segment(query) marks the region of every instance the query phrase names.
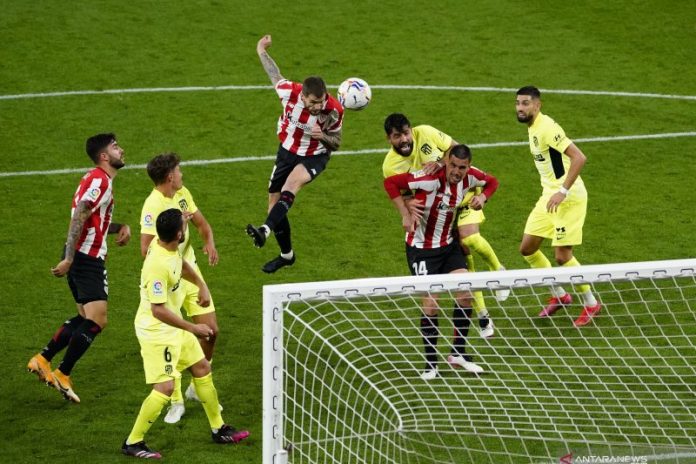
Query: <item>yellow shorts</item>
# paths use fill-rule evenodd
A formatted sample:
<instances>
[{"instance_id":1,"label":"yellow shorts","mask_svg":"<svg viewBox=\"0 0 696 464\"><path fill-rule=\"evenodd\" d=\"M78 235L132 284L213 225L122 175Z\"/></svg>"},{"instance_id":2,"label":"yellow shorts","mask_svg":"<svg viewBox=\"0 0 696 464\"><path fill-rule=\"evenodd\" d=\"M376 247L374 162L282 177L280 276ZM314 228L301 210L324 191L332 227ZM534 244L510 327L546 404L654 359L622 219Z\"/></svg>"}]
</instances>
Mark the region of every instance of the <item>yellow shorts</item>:
<instances>
[{"instance_id":1,"label":"yellow shorts","mask_svg":"<svg viewBox=\"0 0 696 464\"><path fill-rule=\"evenodd\" d=\"M477 188L475 192L471 191L467 192L461 204L465 206L460 207L457 214L457 227L473 224L479 224L485 221L483 210L474 210L469 207L469 202L474 195L480 193L481 189Z\"/></svg>"},{"instance_id":2,"label":"yellow shorts","mask_svg":"<svg viewBox=\"0 0 696 464\"><path fill-rule=\"evenodd\" d=\"M182 278L181 283L185 296L183 304L183 308L189 317L210 313L215 311L214 304L212 298L209 306L204 308L197 303L199 290L197 286L190 282Z\"/></svg>"},{"instance_id":3,"label":"yellow shorts","mask_svg":"<svg viewBox=\"0 0 696 464\"><path fill-rule=\"evenodd\" d=\"M193 334L187 331L182 331L182 335L172 339L171 343L163 342L154 342L139 339L145 374L146 385L160 383L182 377L180 373L205 357L199 342Z\"/></svg>"},{"instance_id":4,"label":"yellow shorts","mask_svg":"<svg viewBox=\"0 0 696 464\"><path fill-rule=\"evenodd\" d=\"M587 205L587 199L583 198L565 201L561 202L556 213L547 212L546 206L553 193L541 195L529 216L523 233L545 238L552 239L552 246L574 246L582 243L582 231L586 215Z\"/></svg>"}]
</instances>

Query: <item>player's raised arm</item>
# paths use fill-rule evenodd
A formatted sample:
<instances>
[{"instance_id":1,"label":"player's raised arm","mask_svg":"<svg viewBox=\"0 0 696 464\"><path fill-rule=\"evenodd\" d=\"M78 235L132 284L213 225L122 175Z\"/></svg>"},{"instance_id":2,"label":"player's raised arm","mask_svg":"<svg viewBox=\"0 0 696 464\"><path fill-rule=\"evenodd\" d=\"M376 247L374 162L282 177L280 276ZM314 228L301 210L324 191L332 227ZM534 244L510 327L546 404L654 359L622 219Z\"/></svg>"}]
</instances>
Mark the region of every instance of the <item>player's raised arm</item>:
<instances>
[{"instance_id":1,"label":"player's raised arm","mask_svg":"<svg viewBox=\"0 0 696 464\"><path fill-rule=\"evenodd\" d=\"M257 54L258 54L262 65L269 78L274 86L281 80L285 79L280 73L278 66L268 53L267 49L271 46L272 42L271 35L265 35L257 42Z\"/></svg>"}]
</instances>

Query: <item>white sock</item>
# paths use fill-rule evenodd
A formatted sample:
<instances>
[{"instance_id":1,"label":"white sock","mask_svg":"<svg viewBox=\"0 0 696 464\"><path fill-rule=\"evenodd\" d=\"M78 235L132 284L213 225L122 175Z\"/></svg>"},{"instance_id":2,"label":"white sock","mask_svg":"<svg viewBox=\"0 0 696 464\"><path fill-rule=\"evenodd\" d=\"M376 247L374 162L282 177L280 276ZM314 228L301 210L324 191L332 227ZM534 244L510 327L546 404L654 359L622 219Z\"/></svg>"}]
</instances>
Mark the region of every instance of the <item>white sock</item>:
<instances>
[{"instance_id":1,"label":"white sock","mask_svg":"<svg viewBox=\"0 0 696 464\"><path fill-rule=\"evenodd\" d=\"M597 301L592 292L588 290L582 294L582 297L584 302L584 306L589 307L595 306L597 305Z\"/></svg>"},{"instance_id":2,"label":"white sock","mask_svg":"<svg viewBox=\"0 0 696 464\"><path fill-rule=\"evenodd\" d=\"M280 256L285 259L287 260L291 260L293 258L294 254L294 250L292 250L288 253L280 253Z\"/></svg>"},{"instance_id":3,"label":"white sock","mask_svg":"<svg viewBox=\"0 0 696 464\"><path fill-rule=\"evenodd\" d=\"M263 224L259 229L263 232L266 238L268 238L271 232L269 227L265 224Z\"/></svg>"},{"instance_id":4,"label":"white sock","mask_svg":"<svg viewBox=\"0 0 696 464\"><path fill-rule=\"evenodd\" d=\"M551 286L550 290L552 295L558 298L561 298L565 296L567 292L560 286Z\"/></svg>"},{"instance_id":5,"label":"white sock","mask_svg":"<svg viewBox=\"0 0 696 464\"><path fill-rule=\"evenodd\" d=\"M483 309L477 312L478 319L489 318L489 314L486 308Z\"/></svg>"}]
</instances>

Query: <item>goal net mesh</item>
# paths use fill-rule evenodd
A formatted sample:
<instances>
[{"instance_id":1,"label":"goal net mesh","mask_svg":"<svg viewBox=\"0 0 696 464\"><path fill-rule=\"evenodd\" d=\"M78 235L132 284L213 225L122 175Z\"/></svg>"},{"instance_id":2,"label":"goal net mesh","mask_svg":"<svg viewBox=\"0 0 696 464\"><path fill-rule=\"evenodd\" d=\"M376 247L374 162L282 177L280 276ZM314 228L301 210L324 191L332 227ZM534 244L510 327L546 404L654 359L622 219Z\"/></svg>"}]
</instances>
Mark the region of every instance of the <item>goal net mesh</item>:
<instances>
[{"instance_id":1,"label":"goal net mesh","mask_svg":"<svg viewBox=\"0 0 696 464\"><path fill-rule=\"evenodd\" d=\"M696 260L681 260L692 266L664 270L657 261L649 272L633 273L630 263L602 274L602 266L587 266L601 271L590 276L577 267L574 275L558 276L552 268L543 277L536 270L407 278L362 280L353 288L343 286L338 296L331 290L332 282L321 283L327 290L292 294L282 304L282 442L291 463L496 463L603 462L696 462ZM496 328L495 337L481 338L475 310L466 350L485 371L479 376L447 365L453 337L452 314L454 293L483 288L485 301ZM420 329L421 305L424 296L437 297L440 306L439 377L431 381L420 379L426 363ZM588 282L603 308L589 326L577 328L572 324L583 308L576 286ZM546 319L536 316L548 300L550 281L563 286L574 298L574 302ZM634 461L580 461L581 456L634 456ZM495 300L490 281L513 290L505 302Z\"/></svg>"}]
</instances>

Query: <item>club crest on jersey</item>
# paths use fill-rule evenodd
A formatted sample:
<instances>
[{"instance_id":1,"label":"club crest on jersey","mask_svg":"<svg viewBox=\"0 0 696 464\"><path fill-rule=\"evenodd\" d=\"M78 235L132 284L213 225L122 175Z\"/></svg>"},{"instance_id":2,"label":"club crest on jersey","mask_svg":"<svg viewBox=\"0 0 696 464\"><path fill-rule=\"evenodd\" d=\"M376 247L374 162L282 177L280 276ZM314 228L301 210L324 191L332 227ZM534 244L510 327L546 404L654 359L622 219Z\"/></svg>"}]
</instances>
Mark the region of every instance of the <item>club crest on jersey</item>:
<instances>
[{"instance_id":1,"label":"club crest on jersey","mask_svg":"<svg viewBox=\"0 0 696 464\"><path fill-rule=\"evenodd\" d=\"M420 151L427 155L431 154L432 152L432 148L427 142L420 147Z\"/></svg>"},{"instance_id":2,"label":"club crest on jersey","mask_svg":"<svg viewBox=\"0 0 696 464\"><path fill-rule=\"evenodd\" d=\"M186 199L181 198L183 199L179 200L179 205L182 211L187 211L188 209L188 204L186 200Z\"/></svg>"},{"instance_id":3,"label":"club crest on jersey","mask_svg":"<svg viewBox=\"0 0 696 464\"><path fill-rule=\"evenodd\" d=\"M157 280L153 282L152 287L153 295L160 296L164 295L163 294L163 285L161 281Z\"/></svg>"}]
</instances>

